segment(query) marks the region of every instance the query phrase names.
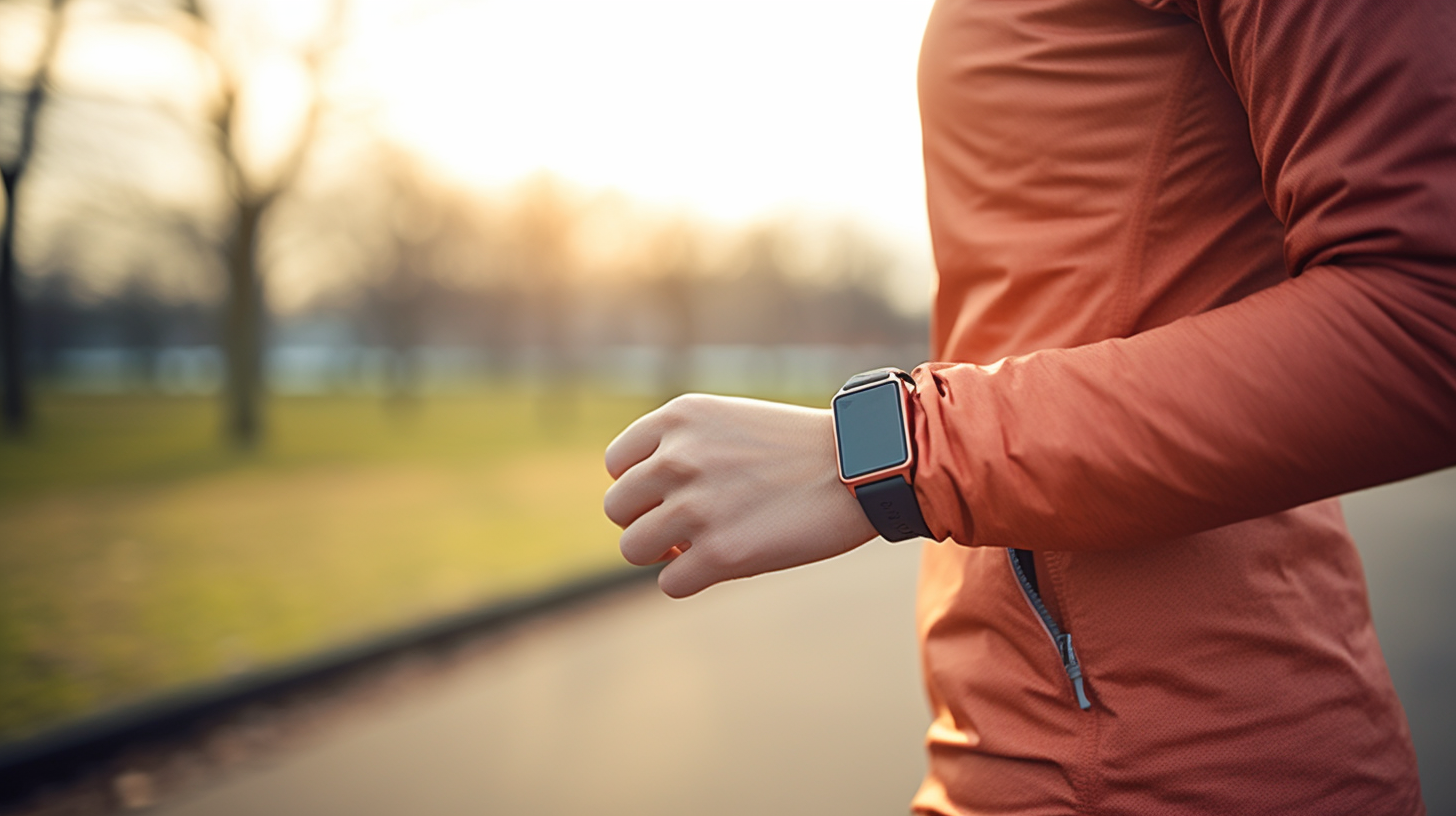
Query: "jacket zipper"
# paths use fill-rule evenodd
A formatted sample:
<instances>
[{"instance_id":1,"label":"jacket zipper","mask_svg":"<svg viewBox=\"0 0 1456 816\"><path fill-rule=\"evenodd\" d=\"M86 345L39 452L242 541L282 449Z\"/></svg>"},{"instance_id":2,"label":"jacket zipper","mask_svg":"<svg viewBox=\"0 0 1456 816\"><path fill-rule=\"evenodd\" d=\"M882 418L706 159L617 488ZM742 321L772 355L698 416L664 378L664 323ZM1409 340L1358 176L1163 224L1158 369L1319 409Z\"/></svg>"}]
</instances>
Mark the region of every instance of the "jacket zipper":
<instances>
[{"instance_id":1,"label":"jacket zipper","mask_svg":"<svg viewBox=\"0 0 1456 816\"><path fill-rule=\"evenodd\" d=\"M1085 683L1081 666L1074 650L1070 633L1063 632L1050 614L1041 598L1022 568L1014 549L1008 548L1007 553L1013 572L1027 601L1039 617L1057 652L1066 673L1073 686L1079 708L1083 710L1090 710L1091 704L1085 692Z\"/></svg>"}]
</instances>

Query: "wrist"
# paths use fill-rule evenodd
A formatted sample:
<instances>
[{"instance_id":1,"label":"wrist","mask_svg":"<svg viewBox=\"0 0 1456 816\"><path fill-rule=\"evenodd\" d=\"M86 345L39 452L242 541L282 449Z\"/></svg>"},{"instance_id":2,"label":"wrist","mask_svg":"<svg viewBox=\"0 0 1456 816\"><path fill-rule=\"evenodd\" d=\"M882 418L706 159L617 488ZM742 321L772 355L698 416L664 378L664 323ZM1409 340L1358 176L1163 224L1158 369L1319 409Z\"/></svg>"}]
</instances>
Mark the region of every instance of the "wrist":
<instances>
[{"instance_id":1,"label":"wrist","mask_svg":"<svg viewBox=\"0 0 1456 816\"><path fill-rule=\"evenodd\" d=\"M832 403L838 476L860 505L863 514L880 535L891 542L932 535L923 518L913 484L916 458L911 410L916 383L908 374L897 369L879 369L853 376L835 396Z\"/></svg>"}]
</instances>

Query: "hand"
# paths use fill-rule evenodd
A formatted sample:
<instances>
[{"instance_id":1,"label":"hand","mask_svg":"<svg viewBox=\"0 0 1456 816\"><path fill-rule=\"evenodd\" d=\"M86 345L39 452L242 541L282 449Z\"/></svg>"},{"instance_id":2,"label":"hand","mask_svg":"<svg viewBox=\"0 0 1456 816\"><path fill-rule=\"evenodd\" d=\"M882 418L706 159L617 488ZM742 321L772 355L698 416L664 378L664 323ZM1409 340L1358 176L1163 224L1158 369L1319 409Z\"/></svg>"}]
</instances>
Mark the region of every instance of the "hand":
<instances>
[{"instance_id":1,"label":"hand","mask_svg":"<svg viewBox=\"0 0 1456 816\"><path fill-rule=\"evenodd\" d=\"M671 558L659 577L659 586L669 597L686 597L718 582L791 567L843 554L877 535L852 493L838 479L831 412L756 400L687 394L638 419L610 444L606 452L607 469L616 481L607 491L603 506L608 517L624 530L619 547L627 561L641 566Z\"/></svg>"}]
</instances>

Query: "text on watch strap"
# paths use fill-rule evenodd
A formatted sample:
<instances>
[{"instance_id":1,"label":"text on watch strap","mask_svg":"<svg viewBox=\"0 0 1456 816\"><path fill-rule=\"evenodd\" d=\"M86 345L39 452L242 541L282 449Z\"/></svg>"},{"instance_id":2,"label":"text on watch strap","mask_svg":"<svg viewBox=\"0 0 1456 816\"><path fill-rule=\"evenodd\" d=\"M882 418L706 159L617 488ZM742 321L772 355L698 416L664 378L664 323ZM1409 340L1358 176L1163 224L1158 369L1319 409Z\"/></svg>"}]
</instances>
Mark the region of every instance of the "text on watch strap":
<instances>
[{"instance_id":1,"label":"text on watch strap","mask_svg":"<svg viewBox=\"0 0 1456 816\"><path fill-rule=\"evenodd\" d=\"M871 523L883 538L889 541L901 541L916 537L933 537L922 516L913 488L904 477L898 475L879 481L861 485L856 489L855 494Z\"/></svg>"}]
</instances>

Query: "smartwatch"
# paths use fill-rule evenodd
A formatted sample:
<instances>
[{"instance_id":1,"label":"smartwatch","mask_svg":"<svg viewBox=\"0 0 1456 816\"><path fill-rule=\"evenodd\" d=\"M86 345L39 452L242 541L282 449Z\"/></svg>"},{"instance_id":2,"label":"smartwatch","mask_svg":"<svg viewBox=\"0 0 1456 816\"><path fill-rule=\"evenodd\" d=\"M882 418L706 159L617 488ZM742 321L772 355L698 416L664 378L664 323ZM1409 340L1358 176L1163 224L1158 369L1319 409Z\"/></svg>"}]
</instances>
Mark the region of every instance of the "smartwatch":
<instances>
[{"instance_id":1,"label":"smartwatch","mask_svg":"<svg viewBox=\"0 0 1456 816\"><path fill-rule=\"evenodd\" d=\"M854 375L831 400L840 479L856 497L876 530L888 541L901 541L916 537L933 537L924 520L911 481L914 458L909 406L915 382L904 370L883 368Z\"/></svg>"}]
</instances>

